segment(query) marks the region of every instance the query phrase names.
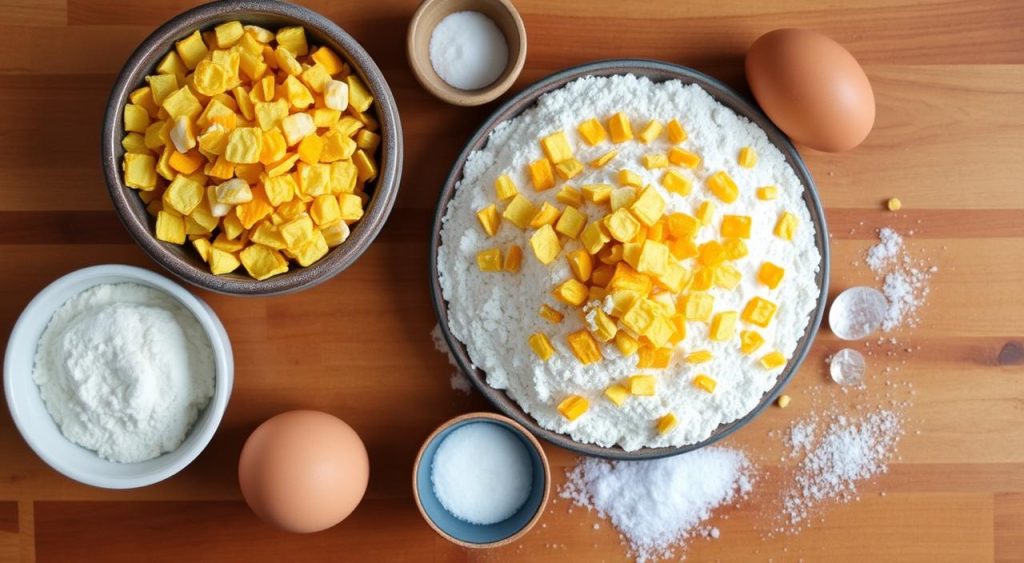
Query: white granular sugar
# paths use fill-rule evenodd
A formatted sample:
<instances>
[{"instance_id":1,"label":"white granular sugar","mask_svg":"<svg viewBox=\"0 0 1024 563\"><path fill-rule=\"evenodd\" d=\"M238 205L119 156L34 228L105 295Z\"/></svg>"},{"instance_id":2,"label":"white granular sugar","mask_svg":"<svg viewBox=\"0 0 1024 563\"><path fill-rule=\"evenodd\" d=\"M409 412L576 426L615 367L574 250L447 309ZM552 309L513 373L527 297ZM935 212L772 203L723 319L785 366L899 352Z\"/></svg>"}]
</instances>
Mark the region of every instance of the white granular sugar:
<instances>
[{"instance_id":1,"label":"white granular sugar","mask_svg":"<svg viewBox=\"0 0 1024 563\"><path fill-rule=\"evenodd\" d=\"M931 275L938 271L937 267L928 265L921 261L915 261L906 250L903 237L888 226L879 230L879 242L868 249L866 261L869 267L883 282L882 291L889 305L881 328L888 332L905 325L916 326L918 320L917 311L924 303L929 291L928 283Z\"/></svg>"},{"instance_id":2,"label":"white granular sugar","mask_svg":"<svg viewBox=\"0 0 1024 563\"><path fill-rule=\"evenodd\" d=\"M734 502L752 490L751 466L743 452L719 447L710 447L677 456L648 461L609 461L592 458L584 459L567 472L567 481L560 491L560 496L570 500L577 505L596 510L601 517L609 519L626 541L633 556L639 561L671 557L673 549L682 545L687 538L699 535L714 538L720 537L717 528L700 528L720 505Z\"/></svg>"},{"instance_id":3,"label":"white granular sugar","mask_svg":"<svg viewBox=\"0 0 1024 563\"><path fill-rule=\"evenodd\" d=\"M537 106L496 128L484 149L471 154L443 221L438 266L444 298L449 302L450 331L466 346L471 360L486 372L489 385L504 390L545 428L567 434L577 441L634 450L646 446L678 446L706 439L717 426L750 413L784 368L766 371L756 361L773 348L791 357L818 295L815 278L820 262L810 217L802 198L804 189L789 165L760 128L718 103L700 87L673 81L658 84L630 75L606 78L585 77L539 99ZM719 200L712 224L697 233L698 244L718 237L723 213L751 215L753 227L748 256L735 262L744 279L736 290L711 289L717 311L739 311L756 294L780 305L770 328L759 330L767 341L760 354L741 356L737 341L709 342L707 323L690 322L680 350L711 349L715 359L699 366L685 363L678 352L667 370L637 370L635 354L624 359L612 343L601 345L604 361L584 366L572 356L565 337L585 326L578 312L550 298L551 288L573 276L564 255L580 247L578 241L566 240L560 257L546 267L533 256L526 233L505 220L494 237L487 237L476 221L476 211L495 202L494 180L506 173L537 206L544 201L562 207L554 198L559 188L535 193L525 171L528 163L543 156L537 140L560 129L565 132L580 161L587 162L615 147L619 155L601 170L588 167L570 183L575 187L595 183L618 185L614 175L624 167L638 173L666 199L666 213L677 211L693 214L704 199L715 199L704 186L704 179L718 170L726 170L740 186L740 199L728 205ZM649 145L635 142L589 146L578 137L577 124L593 116L602 119L623 110L631 119L635 132L652 118L665 122L677 117L690 135L681 146L702 156L702 162L695 170L677 169L694 183L692 193L684 197L664 191L658 182L664 170L647 171L638 161L643 155L670 149L664 134ZM632 397L619 408L601 396L603 389L629 375L644 372L661 375L656 397ZM519 274L480 272L474 259L480 250L516 244L525 250ZM591 409L575 421L567 421L555 408L570 393L588 397ZM766 259L786 268L785 279L772 291L756 281L756 271ZM771 232L782 210L795 214L800 225L792 242L776 238ZM557 353L548 362L541 362L527 345L528 336L539 331L547 334ZM736 165L739 148L753 146L760 160L750 170ZM556 326L536 315L543 302L565 314L565 320ZM654 430L654 420L670 411L679 419L675 428L662 435ZM689 382L699 372L718 380L713 395L697 389ZM780 197L770 202L755 199L757 186L777 185ZM605 214L606 208L586 203L581 210L593 220Z\"/></svg>"}]
</instances>

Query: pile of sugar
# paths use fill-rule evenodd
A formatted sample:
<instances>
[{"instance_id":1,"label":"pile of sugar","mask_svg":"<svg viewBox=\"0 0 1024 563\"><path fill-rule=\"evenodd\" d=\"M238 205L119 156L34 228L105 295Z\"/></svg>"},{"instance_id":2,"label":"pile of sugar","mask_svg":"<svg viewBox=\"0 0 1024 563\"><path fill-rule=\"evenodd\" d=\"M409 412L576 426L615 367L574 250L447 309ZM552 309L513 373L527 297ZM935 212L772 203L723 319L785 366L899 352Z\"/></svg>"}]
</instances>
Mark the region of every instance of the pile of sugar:
<instances>
[{"instance_id":1,"label":"pile of sugar","mask_svg":"<svg viewBox=\"0 0 1024 563\"><path fill-rule=\"evenodd\" d=\"M704 393L690 383L698 368L676 354L667 370L638 370L635 354L624 358L612 343L600 344L604 361L583 365L574 358L567 345L567 335L585 327L574 309L550 299L551 288L573 276L564 257L544 266L530 252L527 234L504 220L495 235L488 238L478 224L475 212L495 202L494 180L506 173L537 206L544 202L563 207L555 198L558 188L535 193L526 173L527 164L543 156L537 140L558 130L564 131L579 160L586 163L614 147L618 156L603 169L586 168L571 184L617 184L616 175L622 167L634 171L666 200L666 212L692 213L708 195L703 179L718 170L726 170L741 187L739 200L727 205L720 202L714 222L697 235L698 245L718 236L725 212L752 216L753 234L747 241L749 257L736 262L744 277L736 291L711 288L716 310L740 311L752 296L765 297L780 305L774 321L762 332L765 352L774 349L791 358L819 294L814 277L821 260L814 242L814 227L802 197L804 188L780 152L759 127L720 104L699 86L670 81L656 84L647 79L630 76L582 78L540 98L536 106L495 128L483 150L472 152L443 220L437 266L444 297L448 302L450 332L466 345L470 359L486 373L488 385L506 392L545 428L569 435L576 441L633 450L643 447L679 446L703 440L719 426L748 414L775 383L781 367L766 373L755 357L738 354L736 343L710 341L707 323L689 323L682 350L709 349L715 357L698 369L718 381L715 394ZM690 134L682 147L700 154L703 162L695 169L677 169L695 185L686 197L665 191L659 183L663 170L644 170L639 161L644 154L667 151L670 145L664 135L649 144L635 142L589 147L577 134L578 123L592 117L602 118L623 110L637 129L653 118L664 122L677 117ZM657 396L635 398L618 407L601 396L604 388L636 372L659 376ZM498 274L478 271L475 254L487 248L507 248L514 243L526 251L518 274ZM576 421L569 421L555 409L563 398L574 393L590 398L590 410ZM785 267L785 282L770 291L757 282L756 270L765 259ZM771 230L783 209L796 215L799 225L792 243L771 235ZM557 352L547 362L541 361L526 344L529 335L545 332ZM749 170L736 164L737 151L747 145L758 153L758 165ZM535 313L544 302L566 315L566 320L554 326ZM674 412L679 424L670 431L659 435L653 422L668 412ZM757 201L754 187L777 185L778 200ZM606 210L588 203L580 209L593 221ZM578 240L566 240L565 254L580 248Z\"/></svg>"},{"instance_id":2,"label":"pile of sugar","mask_svg":"<svg viewBox=\"0 0 1024 563\"><path fill-rule=\"evenodd\" d=\"M913 259L906 251L903 237L890 227L884 227L879 232L879 242L871 247L867 252L866 263L883 283L882 291L888 303L888 308L882 327L887 332L897 329L905 324L915 327L919 320L918 310L923 304L929 292L928 282L932 274L938 271L937 267L928 265Z\"/></svg>"},{"instance_id":3,"label":"pile of sugar","mask_svg":"<svg viewBox=\"0 0 1024 563\"><path fill-rule=\"evenodd\" d=\"M433 30L429 44L429 55L433 68L444 81L453 87L465 90L474 90L488 86L500 77L508 63L508 47L504 34L490 18L480 12L470 11L459 11L446 16Z\"/></svg>"},{"instance_id":4,"label":"pile of sugar","mask_svg":"<svg viewBox=\"0 0 1024 563\"><path fill-rule=\"evenodd\" d=\"M858 487L861 482L886 472L888 463L903 432L902 416L895 410L879 409L856 415L836 415L828 422L823 422L813 415L794 421L784 439L791 456L800 460L792 480L783 490L781 522L776 524L775 531L794 533L825 503L848 502L858 499Z\"/></svg>"},{"instance_id":5,"label":"pile of sugar","mask_svg":"<svg viewBox=\"0 0 1024 563\"><path fill-rule=\"evenodd\" d=\"M631 554L639 561L671 557L675 548L682 546L686 539L698 534L716 538L720 535L715 527L701 532L700 526L720 506L737 501L752 490L752 467L743 452L720 447L710 447L677 456L648 461L610 461L593 458L584 458L567 473L567 481L560 491L560 496L588 509L594 509L603 518L609 519L628 544Z\"/></svg>"},{"instance_id":6,"label":"pile of sugar","mask_svg":"<svg viewBox=\"0 0 1024 563\"><path fill-rule=\"evenodd\" d=\"M452 389L461 393L468 395L472 390L472 384L467 377L463 374L445 340L439 325L435 325L430 334L433 343L436 351L446 356L449 364L453 369L449 376L449 382Z\"/></svg>"}]
</instances>

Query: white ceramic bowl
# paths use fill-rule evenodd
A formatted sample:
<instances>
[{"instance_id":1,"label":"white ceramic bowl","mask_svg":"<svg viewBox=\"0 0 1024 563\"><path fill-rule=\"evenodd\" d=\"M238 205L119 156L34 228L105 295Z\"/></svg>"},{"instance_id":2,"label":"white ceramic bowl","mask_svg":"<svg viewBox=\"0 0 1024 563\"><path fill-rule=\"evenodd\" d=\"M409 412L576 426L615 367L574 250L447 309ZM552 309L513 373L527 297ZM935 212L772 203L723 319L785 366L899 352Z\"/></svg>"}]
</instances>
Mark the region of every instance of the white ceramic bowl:
<instances>
[{"instance_id":1,"label":"white ceramic bowl","mask_svg":"<svg viewBox=\"0 0 1024 563\"><path fill-rule=\"evenodd\" d=\"M94 486L113 489L137 488L159 482L177 473L194 460L208 444L220 423L227 406L233 383L233 356L227 333L214 312L207 304L167 278L140 268L123 265L102 265L77 270L58 279L41 291L28 305L17 320L8 342L4 363L4 388L10 412L19 431L33 451L55 470L74 480ZM138 283L162 291L174 298L193 314L210 339L216 369L214 394L206 408L201 411L185 440L176 450L143 462L123 464L109 461L65 438L47 410L32 376L35 353L40 336L56 310L70 298L95 285L122 282Z\"/></svg>"}]
</instances>

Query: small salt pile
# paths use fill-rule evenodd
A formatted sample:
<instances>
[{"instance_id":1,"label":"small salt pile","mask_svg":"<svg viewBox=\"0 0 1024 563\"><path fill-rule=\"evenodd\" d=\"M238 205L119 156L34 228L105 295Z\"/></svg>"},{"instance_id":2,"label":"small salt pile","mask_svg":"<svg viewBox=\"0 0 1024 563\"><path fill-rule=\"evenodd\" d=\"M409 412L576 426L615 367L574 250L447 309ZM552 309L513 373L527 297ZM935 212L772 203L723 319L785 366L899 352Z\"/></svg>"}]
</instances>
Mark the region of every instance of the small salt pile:
<instances>
[{"instance_id":1,"label":"small salt pile","mask_svg":"<svg viewBox=\"0 0 1024 563\"><path fill-rule=\"evenodd\" d=\"M528 498L532 488L532 465L530 455L524 444L515 434L498 424L486 422L475 422L461 426L446 436L436 451L431 468L431 479L435 494L444 508L457 518L473 524L486 525L503 521L515 514Z\"/></svg>"},{"instance_id":2,"label":"small salt pile","mask_svg":"<svg viewBox=\"0 0 1024 563\"><path fill-rule=\"evenodd\" d=\"M486 87L499 78L506 68L508 61L508 46L504 35L494 22L484 14L473 11L462 11L453 13L442 19L432 32L429 44L429 56L435 72L449 85L464 90L474 90Z\"/></svg>"},{"instance_id":3,"label":"small salt pile","mask_svg":"<svg viewBox=\"0 0 1024 563\"><path fill-rule=\"evenodd\" d=\"M879 242L868 250L866 262L869 267L883 282L882 292L889 304L881 327L887 332L894 330L906 324L914 326L918 323L917 311L923 304L929 292L928 283L931 275L938 271L937 267L928 265L921 261L915 262L906 251L904 238L893 229L886 227L879 230Z\"/></svg>"},{"instance_id":4,"label":"small salt pile","mask_svg":"<svg viewBox=\"0 0 1024 563\"><path fill-rule=\"evenodd\" d=\"M648 461L609 461L591 458L582 460L567 473L567 480L559 495L577 505L596 510L598 515L609 520L628 542L631 553L638 561L671 557L673 549L690 537L699 536L718 538L717 528L700 528L701 523L708 519L716 508L745 496L752 490L752 466L742 452L720 447L708 447L678 456Z\"/></svg>"}]
</instances>

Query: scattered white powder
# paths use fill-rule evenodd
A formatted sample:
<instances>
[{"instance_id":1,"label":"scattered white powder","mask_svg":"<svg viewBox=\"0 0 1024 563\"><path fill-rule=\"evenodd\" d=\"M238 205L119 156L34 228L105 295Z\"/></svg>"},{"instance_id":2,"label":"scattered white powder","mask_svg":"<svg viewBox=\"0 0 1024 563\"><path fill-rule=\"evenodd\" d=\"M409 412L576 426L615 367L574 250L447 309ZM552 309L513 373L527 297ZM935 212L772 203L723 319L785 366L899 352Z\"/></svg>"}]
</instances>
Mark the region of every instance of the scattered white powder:
<instances>
[{"instance_id":1,"label":"scattered white powder","mask_svg":"<svg viewBox=\"0 0 1024 563\"><path fill-rule=\"evenodd\" d=\"M742 452L720 447L708 447L685 454L649 461L610 461L593 458L582 459L567 472L567 481L560 490L560 497L569 499L576 505L596 510L601 517L609 520L628 542L630 552L639 561L671 557L675 548L682 547L686 539L696 535L718 538L718 528L698 529L719 506L739 500L752 490L751 465Z\"/></svg>"},{"instance_id":2,"label":"scattered white powder","mask_svg":"<svg viewBox=\"0 0 1024 563\"><path fill-rule=\"evenodd\" d=\"M825 502L847 502L858 499L858 486L860 482L886 472L888 463L902 434L902 419L895 410L879 410L858 416L837 415L819 436L814 433L818 425L813 418L797 421L792 424L786 440L793 456L803 455L793 481L784 489L782 503L784 523L779 530L790 532L798 531L805 520Z\"/></svg>"},{"instance_id":3,"label":"scattered white powder","mask_svg":"<svg viewBox=\"0 0 1024 563\"><path fill-rule=\"evenodd\" d=\"M435 494L446 510L458 518L474 524L486 525L501 522L514 515L529 497L532 487L532 466L530 454L520 439L509 430L497 424L485 422L476 422L461 426L447 435L438 447L431 466L431 479Z\"/></svg>"},{"instance_id":4,"label":"scattered white powder","mask_svg":"<svg viewBox=\"0 0 1024 563\"><path fill-rule=\"evenodd\" d=\"M471 393L472 389L472 384L468 378L463 374L448 346L445 341L439 325L435 325L430 334L435 348L438 352L446 355L449 364L453 369L449 376L449 382L452 389L467 395Z\"/></svg>"},{"instance_id":5,"label":"scattered white powder","mask_svg":"<svg viewBox=\"0 0 1024 563\"><path fill-rule=\"evenodd\" d=\"M884 331L889 332L907 324L914 327L919 321L918 310L924 303L929 291L928 283L931 275L938 271L937 267L928 265L921 261L915 261L906 251L903 237L890 228L886 227L879 230L879 242L868 249L866 261L869 267L883 282L882 291L888 303L888 307L882 326Z\"/></svg>"},{"instance_id":6,"label":"scattered white powder","mask_svg":"<svg viewBox=\"0 0 1024 563\"><path fill-rule=\"evenodd\" d=\"M68 439L112 461L127 463L144 461L176 449L184 440L198 413L213 395L215 370L211 345L205 332L190 312L165 293L139 284L99 284L71 298L58 309L42 334L37 348L33 376L51 416Z\"/></svg>"},{"instance_id":7,"label":"scattered white powder","mask_svg":"<svg viewBox=\"0 0 1024 563\"><path fill-rule=\"evenodd\" d=\"M634 450L642 447L678 446L706 439L719 425L747 415L774 384L783 367L767 372L758 364L759 355L741 355L735 342L710 342L707 323L688 322L686 339L678 345L682 350L709 349L715 359L698 367L717 381L716 393L705 393L689 383L699 370L677 353L666 370L643 370L636 368L636 354L624 359L612 343L601 344L604 361L584 366L572 356L565 337L585 327L577 311L550 298L551 289L573 275L562 256L546 267L531 253L527 233L504 220L494 237L487 237L477 223L476 211L495 202L494 180L504 173L538 206L545 201L562 208L555 198L558 188L535 193L526 172L527 163L543 156L537 140L562 129L580 161L587 162L614 148L619 155L603 169L587 168L571 182L575 186L604 183L618 185L615 176L622 167L635 171L666 200L666 213L678 211L692 214L704 199L714 199L703 186L705 177L724 169L739 183L740 197L732 204L715 201L718 210L710 226L697 233L698 244L718 238L723 213L752 216L748 256L734 263L744 276L737 290L711 289L717 311L740 311L752 296L766 297L780 306L770 327L759 330L766 341L764 351L775 349L790 358L819 296L814 276L821 262L814 241L814 228L803 200L804 187L762 130L714 100L700 87L673 81L656 84L647 79L628 76L582 78L540 98L536 106L495 128L485 148L470 155L443 221L438 268L452 334L466 345L470 359L486 373L489 385L506 392L545 428L570 435L576 441ZM663 170L646 170L638 160L647 153L666 153L670 146L665 134L650 144L631 142L590 147L578 137L577 124L592 117L603 119L621 110L629 116L636 132L652 118L665 122L678 117L690 136L681 146L702 155L697 169L676 169L695 186L689 196L666 192L659 183ZM619 408L601 396L607 386L637 372L660 375L657 396L633 397ZM480 273L475 254L491 247L506 249L515 243L526 251L519 274ZM575 421L567 421L555 408L570 393L590 398L590 410ZM785 280L772 291L757 282L756 271L766 259L785 268ZM775 237L771 232L782 210L795 214L799 225L792 243ZM547 334L557 353L542 363L527 345L528 336L539 331ZM753 169L736 164L738 150L746 145L755 148L759 161ZM544 302L566 315L562 323L554 325L535 314ZM663 434L656 433L654 421L671 410L678 419L677 427ZM773 201L757 201L755 187L777 185L780 197ZM581 210L591 221L605 214L607 207L585 204ZM563 254L581 248L578 241L566 240Z\"/></svg>"},{"instance_id":8,"label":"scattered white powder","mask_svg":"<svg viewBox=\"0 0 1024 563\"><path fill-rule=\"evenodd\" d=\"M453 87L465 90L473 90L486 87L498 79L507 67L508 59L508 46L504 35L494 22L485 15L474 11L462 11L453 13L442 19L432 32L429 47L429 55L433 68L444 81Z\"/></svg>"}]
</instances>

